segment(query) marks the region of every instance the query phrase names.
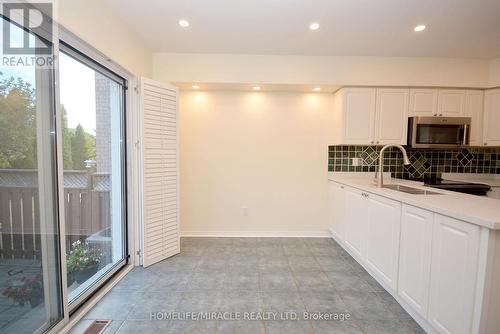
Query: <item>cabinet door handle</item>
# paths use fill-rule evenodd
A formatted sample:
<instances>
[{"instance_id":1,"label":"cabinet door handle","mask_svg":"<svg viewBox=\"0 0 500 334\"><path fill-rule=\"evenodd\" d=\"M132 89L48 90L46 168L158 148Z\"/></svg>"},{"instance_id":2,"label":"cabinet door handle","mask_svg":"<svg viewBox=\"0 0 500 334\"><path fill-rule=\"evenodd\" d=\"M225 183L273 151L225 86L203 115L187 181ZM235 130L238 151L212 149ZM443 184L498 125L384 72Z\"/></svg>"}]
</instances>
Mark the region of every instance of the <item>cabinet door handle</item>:
<instances>
[{"instance_id":1,"label":"cabinet door handle","mask_svg":"<svg viewBox=\"0 0 500 334\"><path fill-rule=\"evenodd\" d=\"M486 147L487 143L487 142L485 142L484 144Z\"/></svg>"},{"instance_id":2,"label":"cabinet door handle","mask_svg":"<svg viewBox=\"0 0 500 334\"><path fill-rule=\"evenodd\" d=\"M443 116L443 114L439 114L439 116Z\"/></svg>"},{"instance_id":3,"label":"cabinet door handle","mask_svg":"<svg viewBox=\"0 0 500 334\"><path fill-rule=\"evenodd\" d=\"M438 114L434 114L434 116L438 116Z\"/></svg>"}]
</instances>

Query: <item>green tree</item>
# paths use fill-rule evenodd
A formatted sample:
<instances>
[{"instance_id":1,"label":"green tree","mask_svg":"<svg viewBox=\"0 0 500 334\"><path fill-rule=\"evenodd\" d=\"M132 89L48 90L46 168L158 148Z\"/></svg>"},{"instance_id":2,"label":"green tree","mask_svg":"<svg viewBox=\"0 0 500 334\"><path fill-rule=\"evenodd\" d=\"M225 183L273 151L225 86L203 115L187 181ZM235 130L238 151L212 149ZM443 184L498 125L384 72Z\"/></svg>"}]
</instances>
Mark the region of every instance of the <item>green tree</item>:
<instances>
[{"instance_id":1,"label":"green tree","mask_svg":"<svg viewBox=\"0 0 500 334\"><path fill-rule=\"evenodd\" d=\"M0 168L36 169L37 165L36 98L35 89L28 83L24 82L22 78L4 78L0 71ZM67 111L61 104L61 121L62 129L64 169L85 169L84 160L95 160L96 155L95 148L95 137L85 132L80 124L74 129L68 128Z\"/></svg>"},{"instance_id":2,"label":"green tree","mask_svg":"<svg viewBox=\"0 0 500 334\"><path fill-rule=\"evenodd\" d=\"M35 91L29 83L25 83L22 78L9 77L11 78L0 78L0 168L20 168L27 169L36 168L36 116ZM0 71L0 77L4 76Z\"/></svg>"},{"instance_id":3,"label":"green tree","mask_svg":"<svg viewBox=\"0 0 500 334\"><path fill-rule=\"evenodd\" d=\"M95 137L85 132L84 128L78 123L71 138L71 149L73 165L73 169L77 170L81 170L85 169L85 160L95 160L96 155L95 150Z\"/></svg>"}]
</instances>

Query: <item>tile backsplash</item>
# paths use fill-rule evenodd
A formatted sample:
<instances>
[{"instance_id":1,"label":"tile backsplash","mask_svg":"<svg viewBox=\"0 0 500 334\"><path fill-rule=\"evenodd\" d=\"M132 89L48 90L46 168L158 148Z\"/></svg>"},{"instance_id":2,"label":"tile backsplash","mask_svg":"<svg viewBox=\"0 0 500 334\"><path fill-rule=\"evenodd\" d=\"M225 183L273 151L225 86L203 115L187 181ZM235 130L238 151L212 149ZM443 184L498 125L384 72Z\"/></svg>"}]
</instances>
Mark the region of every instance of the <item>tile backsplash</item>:
<instances>
[{"instance_id":1,"label":"tile backsplash","mask_svg":"<svg viewBox=\"0 0 500 334\"><path fill-rule=\"evenodd\" d=\"M398 149L392 148L388 149L384 155L384 172L391 172L393 177L402 178L421 178L432 174L451 173L483 173L500 174L500 147L475 147L471 148L454 150L438 150L408 149L407 150L411 165L404 167L402 154ZM381 146L350 146L341 145L337 146L329 146L328 151L328 170L331 172L339 171L350 172L375 172L378 163L379 153ZM359 165L354 167L353 163L353 158L358 158Z\"/></svg>"}]
</instances>

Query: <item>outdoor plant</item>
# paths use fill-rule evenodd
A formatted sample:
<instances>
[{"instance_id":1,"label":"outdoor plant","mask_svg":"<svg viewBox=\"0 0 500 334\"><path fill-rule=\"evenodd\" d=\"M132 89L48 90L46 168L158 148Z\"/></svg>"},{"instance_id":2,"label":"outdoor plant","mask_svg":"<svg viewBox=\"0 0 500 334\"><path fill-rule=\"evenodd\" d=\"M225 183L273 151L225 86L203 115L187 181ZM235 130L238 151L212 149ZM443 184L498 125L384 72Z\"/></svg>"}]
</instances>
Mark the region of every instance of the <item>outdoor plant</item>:
<instances>
[{"instance_id":1,"label":"outdoor plant","mask_svg":"<svg viewBox=\"0 0 500 334\"><path fill-rule=\"evenodd\" d=\"M88 241L82 242L79 240L72 244L71 249L67 257L67 266L68 274L74 277L84 272L88 273L92 271L97 271L97 269L102 260L103 256L102 251L99 249L91 247Z\"/></svg>"},{"instance_id":2,"label":"outdoor plant","mask_svg":"<svg viewBox=\"0 0 500 334\"><path fill-rule=\"evenodd\" d=\"M38 274L30 278L25 277L12 281L10 286L7 287L3 290L2 295L12 300L21 306L24 306L28 301L33 308L38 305L41 301L43 297L43 287L42 276Z\"/></svg>"}]
</instances>

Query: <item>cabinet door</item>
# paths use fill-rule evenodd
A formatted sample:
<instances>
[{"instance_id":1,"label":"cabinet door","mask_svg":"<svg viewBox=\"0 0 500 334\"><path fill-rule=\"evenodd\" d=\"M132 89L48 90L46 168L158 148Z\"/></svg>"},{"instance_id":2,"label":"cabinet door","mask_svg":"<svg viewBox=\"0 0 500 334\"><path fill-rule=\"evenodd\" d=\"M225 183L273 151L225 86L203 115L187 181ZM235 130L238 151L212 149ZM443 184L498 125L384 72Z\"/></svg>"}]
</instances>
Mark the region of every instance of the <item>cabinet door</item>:
<instances>
[{"instance_id":1,"label":"cabinet door","mask_svg":"<svg viewBox=\"0 0 500 334\"><path fill-rule=\"evenodd\" d=\"M344 223L345 201L345 193L344 188L346 187L333 181L329 181L329 201L330 217L329 215L330 222L329 227L334 237L340 240L343 240L344 231L343 227Z\"/></svg>"},{"instance_id":2,"label":"cabinet door","mask_svg":"<svg viewBox=\"0 0 500 334\"><path fill-rule=\"evenodd\" d=\"M343 142L345 144L359 144L366 145L374 142L375 105L376 95L376 89L372 88L345 88L343 91L343 109L344 127L343 131L344 135Z\"/></svg>"},{"instance_id":3,"label":"cabinet door","mask_svg":"<svg viewBox=\"0 0 500 334\"><path fill-rule=\"evenodd\" d=\"M375 138L376 144L394 144L407 145L408 110L409 104L409 89L377 89L376 117L375 130Z\"/></svg>"},{"instance_id":4,"label":"cabinet door","mask_svg":"<svg viewBox=\"0 0 500 334\"><path fill-rule=\"evenodd\" d=\"M471 117L470 138L470 146L483 146L483 103L484 95L482 91L476 90L468 90L466 93L466 100L465 117Z\"/></svg>"},{"instance_id":5,"label":"cabinet door","mask_svg":"<svg viewBox=\"0 0 500 334\"><path fill-rule=\"evenodd\" d=\"M363 240L364 226L364 222L366 218L366 201L361 191L353 188L345 187L345 208L344 223L345 221L344 229L345 233L344 237L344 241L346 245L352 253L361 259Z\"/></svg>"},{"instance_id":6,"label":"cabinet door","mask_svg":"<svg viewBox=\"0 0 500 334\"><path fill-rule=\"evenodd\" d=\"M438 114L437 110L438 104L438 91L435 89L410 89L410 99L409 116L437 116Z\"/></svg>"},{"instance_id":7,"label":"cabinet door","mask_svg":"<svg viewBox=\"0 0 500 334\"><path fill-rule=\"evenodd\" d=\"M419 313L422 317L427 318L431 261L431 254L432 232L434 215L432 212L403 204L402 215L399 268L399 275L398 294L403 299Z\"/></svg>"},{"instance_id":8,"label":"cabinet door","mask_svg":"<svg viewBox=\"0 0 500 334\"><path fill-rule=\"evenodd\" d=\"M478 226L440 215L436 214L433 226L433 235L429 308L428 320L441 333L465 334L471 332L474 306L476 279L478 264L479 234L480 230Z\"/></svg>"},{"instance_id":9,"label":"cabinet door","mask_svg":"<svg viewBox=\"0 0 500 334\"><path fill-rule=\"evenodd\" d=\"M484 135L484 146L500 146L500 89L496 89L494 90L490 90L485 92L484 124L484 129L483 127Z\"/></svg>"},{"instance_id":10,"label":"cabinet door","mask_svg":"<svg viewBox=\"0 0 500 334\"><path fill-rule=\"evenodd\" d=\"M440 89L438 96L438 115L443 117L450 116L465 116L465 97L466 95L465 90Z\"/></svg>"},{"instance_id":11,"label":"cabinet door","mask_svg":"<svg viewBox=\"0 0 500 334\"><path fill-rule=\"evenodd\" d=\"M366 265L373 271L376 276L387 284L391 288L396 292L397 286L398 265L399 257L400 223L401 223L401 203L393 200L371 194L368 194L367 201L367 206L365 242L364 256Z\"/></svg>"}]
</instances>

